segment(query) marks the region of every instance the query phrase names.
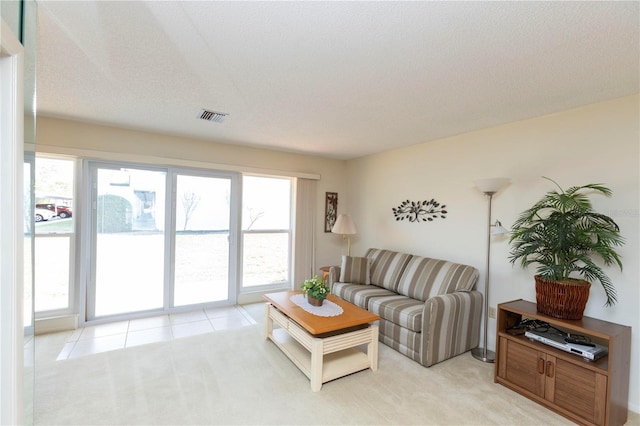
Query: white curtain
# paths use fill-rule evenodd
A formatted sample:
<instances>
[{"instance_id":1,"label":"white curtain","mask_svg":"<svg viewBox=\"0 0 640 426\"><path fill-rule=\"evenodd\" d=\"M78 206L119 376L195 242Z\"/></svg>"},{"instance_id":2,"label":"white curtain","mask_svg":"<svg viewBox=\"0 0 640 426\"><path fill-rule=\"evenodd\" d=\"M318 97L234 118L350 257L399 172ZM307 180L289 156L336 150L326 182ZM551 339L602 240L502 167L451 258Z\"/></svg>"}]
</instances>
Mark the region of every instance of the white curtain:
<instances>
[{"instance_id":1,"label":"white curtain","mask_svg":"<svg viewBox=\"0 0 640 426\"><path fill-rule=\"evenodd\" d=\"M296 183L295 222L294 238L293 281L293 288L298 289L304 280L312 277L317 274L315 262L315 240L317 224L316 221L316 187L317 185L316 180L297 178Z\"/></svg>"}]
</instances>

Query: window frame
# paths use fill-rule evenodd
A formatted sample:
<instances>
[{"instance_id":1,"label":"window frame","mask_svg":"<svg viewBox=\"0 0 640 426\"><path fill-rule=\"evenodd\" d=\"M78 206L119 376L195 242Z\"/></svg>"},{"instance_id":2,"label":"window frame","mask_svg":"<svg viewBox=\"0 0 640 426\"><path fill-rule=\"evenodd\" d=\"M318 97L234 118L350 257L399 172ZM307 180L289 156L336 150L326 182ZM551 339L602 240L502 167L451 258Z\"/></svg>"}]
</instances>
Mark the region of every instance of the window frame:
<instances>
[{"instance_id":1,"label":"window frame","mask_svg":"<svg viewBox=\"0 0 640 426\"><path fill-rule=\"evenodd\" d=\"M250 173L242 173L241 180L241 188L244 191L244 177L253 177L271 179L280 179L289 181L289 229L277 228L254 230L244 230L242 222L242 211L239 212L239 254L238 263L240 268L238 272L238 290L240 295L258 294L262 294L275 291L290 290L293 288L293 251L294 253L293 241L295 225L294 217L295 209L295 178L287 176L273 175ZM249 286L244 286L244 247L245 235L250 234L274 234L277 233L288 233L287 244L288 251L287 260L287 279L283 282L279 283L261 284ZM241 204L241 208L244 209L244 192L240 194Z\"/></svg>"},{"instance_id":2,"label":"window frame","mask_svg":"<svg viewBox=\"0 0 640 426\"><path fill-rule=\"evenodd\" d=\"M79 237L78 228L78 218L82 216L76 202L73 206L72 225L72 231L70 232L39 234L33 228L33 247L32 251L34 272L34 315L36 320L61 316L77 314L78 288L77 281L78 271L76 259ZM37 240L40 238L61 238L65 237L69 239L68 291L67 308L61 308L36 311L37 301L37 288L35 288L38 278L36 272L37 255L36 250ZM72 162L73 175L72 178L72 194L74 202L78 199L79 190L78 186L78 176L81 169L81 161L77 157L35 152L33 167L34 185L35 185L37 162L38 158L54 160L62 160ZM34 208L37 202L34 188L32 196Z\"/></svg>"}]
</instances>

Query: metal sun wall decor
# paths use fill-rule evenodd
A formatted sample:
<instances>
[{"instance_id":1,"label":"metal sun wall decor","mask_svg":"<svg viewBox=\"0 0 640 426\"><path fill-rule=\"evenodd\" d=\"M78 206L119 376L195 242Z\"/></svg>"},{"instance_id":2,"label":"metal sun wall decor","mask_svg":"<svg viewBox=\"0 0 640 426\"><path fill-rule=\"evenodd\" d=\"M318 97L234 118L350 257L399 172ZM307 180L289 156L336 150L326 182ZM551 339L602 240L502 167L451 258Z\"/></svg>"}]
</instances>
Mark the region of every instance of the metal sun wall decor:
<instances>
[{"instance_id":1,"label":"metal sun wall decor","mask_svg":"<svg viewBox=\"0 0 640 426\"><path fill-rule=\"evenodd\" d=\"M402 221L406 219L410 222L420 222L433 221L433 219L440 218L445 219L447 212L445 209L447 205L442 205L433 199L429 200L415 202L408 200L403 201L398 207L392 208L396 221Z\"/></svg>"}]
</instances>

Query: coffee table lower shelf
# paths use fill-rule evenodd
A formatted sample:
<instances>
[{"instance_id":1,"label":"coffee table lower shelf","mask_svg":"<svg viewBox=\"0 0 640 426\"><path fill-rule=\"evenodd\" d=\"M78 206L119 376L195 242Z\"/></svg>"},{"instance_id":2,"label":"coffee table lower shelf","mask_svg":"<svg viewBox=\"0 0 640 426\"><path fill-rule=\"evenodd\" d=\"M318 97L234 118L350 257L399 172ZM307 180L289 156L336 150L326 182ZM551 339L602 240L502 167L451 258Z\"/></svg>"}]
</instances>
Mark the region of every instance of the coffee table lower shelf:
<instances>
[{"instance_id":1,"label":"coffee table lower shelf","mask_svg":"<svg viewBox=\"0 0 640 426\"><path fill-rule=\"evenodd\" d=\"M320 390L323 383L369 368L377 372L378 348L378 326L373 324L361 329L325 337L317 337L312 335L272 306L267 304L267 337L310 379L312 391L316 392ZM366 345L366 353L359 349L359 345ZM282 328L273 328L273 322L277 324Z\"/></svg>"}]
</instances>

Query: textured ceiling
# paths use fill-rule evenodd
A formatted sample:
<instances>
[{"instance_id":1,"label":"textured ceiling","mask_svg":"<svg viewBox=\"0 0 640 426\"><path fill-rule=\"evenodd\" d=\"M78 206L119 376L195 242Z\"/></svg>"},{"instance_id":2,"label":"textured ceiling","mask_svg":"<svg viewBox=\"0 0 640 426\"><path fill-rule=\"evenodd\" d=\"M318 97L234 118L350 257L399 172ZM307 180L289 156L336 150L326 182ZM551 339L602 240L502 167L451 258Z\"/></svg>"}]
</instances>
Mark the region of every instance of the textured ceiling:
<instances>
[{"instance_id":1,"label":"textured ceiling","mask_svg":"<svg viewBox=\"0 0 640 426\"><path fill-rule=\"evenodd\" d=\"M639 92L640 2L176 2L41 1L38 13L37 104L39 114L188 136L221 142L271 148L347 159L528 118ZM196 119L202 107L230 114L222 124Z\"/></svg>"}]
</instances>

